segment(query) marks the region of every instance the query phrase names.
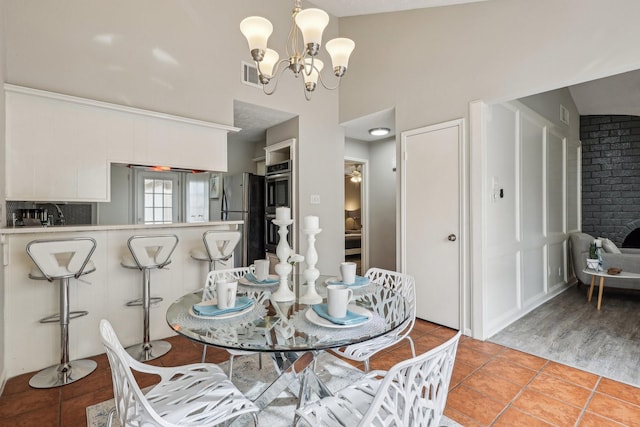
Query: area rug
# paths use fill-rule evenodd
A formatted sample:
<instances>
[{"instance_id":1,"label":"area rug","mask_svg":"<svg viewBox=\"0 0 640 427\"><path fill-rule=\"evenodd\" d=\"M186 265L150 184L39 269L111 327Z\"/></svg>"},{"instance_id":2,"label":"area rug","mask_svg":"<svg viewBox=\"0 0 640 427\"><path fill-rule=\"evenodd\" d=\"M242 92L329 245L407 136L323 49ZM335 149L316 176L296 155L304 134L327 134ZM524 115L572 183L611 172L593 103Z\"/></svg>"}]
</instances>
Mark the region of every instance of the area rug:
<instances>
[{"instance_id":1,"label":"area rug","mask_svg":"<svg viewBox=\"0 0 640 427\"><path fill-rule=\"evenodd\" d=\"M534 310L491 337L489 341L631 385L640 388L640 296L640 292L605 288L601 310L597 310L597 288L591 302L587 302L587 286L578 287L574 286Z\"/></svg>"},{"instance_id":2,"label":"area rug","mask_svg":"<svg viewBox=\"0 0 640 427\"><path fill-rule=\"evenodd\" d=\"M234 360L234 367L233 382L248 398L255 398L276 376L276 372L272 362L269 357L263 356L264 362L261 370L258 366L258 355L238 357ZM316 371L331 391L336 391L355 381L364 373L332 355L326 352L321 354L318 360ZM296 399L289 393L285 392L268 407L258 414L259 426L278 427L292 426L295 411ZM87 420L87 427L106 427L108 415L114 404L112 399L86 408ZM440 426L451 427L462 427L458 423L443 416L440 422ZM232 426L249 426L253 425L251 418L237 420ZM227 362L219 365L227 372ZM120 427L116 420L113 427Z\"/></svg>"}]
</instances>

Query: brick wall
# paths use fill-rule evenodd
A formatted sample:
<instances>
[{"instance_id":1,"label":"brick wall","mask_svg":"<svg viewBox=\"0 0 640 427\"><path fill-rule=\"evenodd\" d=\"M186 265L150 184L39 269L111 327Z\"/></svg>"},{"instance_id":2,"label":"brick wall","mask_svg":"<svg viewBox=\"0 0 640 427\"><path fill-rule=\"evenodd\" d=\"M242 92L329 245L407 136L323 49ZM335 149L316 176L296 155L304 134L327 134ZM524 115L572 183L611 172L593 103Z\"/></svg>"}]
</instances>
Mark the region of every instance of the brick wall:
<instances>
[{"instance_id":1,"label":"brick wall","mask_svg":"<svg viewBox=\"0 0 640 427\"><path fill-rule=\"evenodd\" d=\"M582 144L582 230L594 236L608 237L620 246L627 235L636 228L640 227L640 117L619 115L599 116L580 116L580 137Z\"/></svg>"}]
</instances>

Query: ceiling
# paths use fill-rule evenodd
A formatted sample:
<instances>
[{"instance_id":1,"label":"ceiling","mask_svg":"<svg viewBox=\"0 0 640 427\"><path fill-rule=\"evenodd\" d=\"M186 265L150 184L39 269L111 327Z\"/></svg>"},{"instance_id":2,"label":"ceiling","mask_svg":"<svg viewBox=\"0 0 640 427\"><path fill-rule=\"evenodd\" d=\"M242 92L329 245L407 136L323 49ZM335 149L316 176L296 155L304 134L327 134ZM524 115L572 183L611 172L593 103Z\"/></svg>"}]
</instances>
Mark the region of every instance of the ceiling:
<instances>
[{"instance_id":1,"label":"ceiling","mask_svg":"<svg viewBox=\"0 0 640 427\"><path fill-rule=\"evenodd\" d=\"M633 71L568 87L580 115L625 115L640 116L640 71ZM241 128L240 132L233 134L229 134L229 141L264 141L266 129L286 121L296 116L296 114L281 111L237 101L234 104L234 126ZM395 136L395 110L392 108L377 112L343 123L345 137L368 142L386 139ZM374 137L368 134L368 130L375 127L388 127L390 131L389 135L381 137Z\"/></svg>"},{"instance_id":2,"label":"ceiling","mask_svg":"<svg viewBox=\"0 0 640 427\"><path fill-rule=\"evenodd\" d=\"M637 70L568 87L581 115L596 115L615 114L640 116L640 70ZM362 15L451 5L476 2L485 0L344 0L312 0L315 5L338 17ZM361 140L356 134L362 135L363 130L373 127L373 123L360 123L354 119L353 126L361 126L361 129L354 129L346 128L347 136Z\"/></svg>"},{"instance_id":3,"label":"ceiling","mask_svg":"<svg viewBox=\"0 0 640 427\"><path fill-rule=\"evenodd\" d=\"M316 0L312 3L338 17L360 15L431 7L487 0L397 0L393 1L385 0ZM228 141L239 141L252 142L264 140L266 129L281 123L294 117L296 115L246 103L238 101L234 103L234 126L242 129L239 133L229 134ZM356 119L343 124L346 137L366 141L373 141L395 136L395 113L393 108ZM369 134L368 130L376 127L386 127L390 129L390 134L383 137L374 137Z\"/></svg>"},{"instance_id":4,"label":"ceiling","mask_svg":"<svg viewBox=\"0 0 640 427\"><path fill-rule=\"evenodd\" d=\"M313 0L314 4L337 17L354 16L389 12L452 5L457 4L477 2L486 0L392 0Z\"/></svg>"},{"instance_id":5,"label":"ceiling","mask_svg":"<svg viewBox=\"0 0 640 427\"><path fill-rule=\"evenodd\" d=\"M242 129L238 133L229 133L228 142L256 142L265 140L265 133L267 129L295 117L296 114L281 111L239 101L234 101L234 126ZM392 138L395 134L395 109L391 108L349 121L342 124L344 128L346 137L367 142ZM379 137L371 136L367 131L376 127L386 127L390 129L389 135Z\"/></svg>"},{"instance_id":6,"label":"ceiling","mask_svg":"<svg viewBox=\"0 0 640 427\"><path fill-rule=\"evenodd\" d=\"M580 115L616 114L640 116L640 70L637 70L568 87ZM338 17L361 15L469 3L488 0L319 0L312 0L315 5ZM255 141L264 140L266 129L295 117L295 114L279 111L237 101L234 104L234 126L242 128L240 132L229 135L229 140ZM374 141L395 136L395 109L390 109L378 112L343 123L346 137L363 141ZM382 137L373 137L368 134L368 130L375 127L388 127L391 131L389 135Z\"/></svg>"},{"instance_id":7,"label":"ceiling","mask_svg":"<svg viewBox=\"0 0 640 427\"><path fill-rule=\"evenodd\" d=\"M637 70L587 82L569 87L570 92L581 115L629 115L640 116L640 71Z\"/></svg>"},{"instance_id":8,"label":"ceiling","mask_svg":"<svg viewBox=\"0 0 640 427\"><path fill-rule=\"evenodd\" d=\"M228 142L251 142L264 141L266 138L265 134L267 129L295 117L296 114L284 112L277 110L235 100L234 103L234 126L242 129L235 133L228 134Z\"/></svg>"},{"instance_id":9,"label":"ceiling","mask_svg":"<svg viewBox=\"0 0 640 427\"><path fill-rule=\"evenodd\" d=\"M395 111L394 107L389 109L377 112L342 123L345 133L345 137L368 142L387 139L395 136ZM373 136L369 134L369 129L381 127L390 129L389 134L384 136Z\"/></svg>"}]
</instances>

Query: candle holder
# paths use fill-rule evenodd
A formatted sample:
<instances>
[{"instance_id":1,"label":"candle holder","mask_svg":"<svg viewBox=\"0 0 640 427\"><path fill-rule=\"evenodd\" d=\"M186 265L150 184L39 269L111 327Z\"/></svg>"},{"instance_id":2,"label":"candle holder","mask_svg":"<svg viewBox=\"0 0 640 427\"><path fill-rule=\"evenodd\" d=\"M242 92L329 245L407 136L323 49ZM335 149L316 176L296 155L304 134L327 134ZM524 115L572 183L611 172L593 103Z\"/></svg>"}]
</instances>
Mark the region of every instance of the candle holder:
<instances>
[{"instance_id":1,"label":"candle holder","mask_svg":"<svg viewBox=\"0 0 640 427\"><path fill-rule=\"evenodd\" d=\"M295 301L295 293L290 290L288 284L288 277L293 268L288 262L288 260L292 251L287 240L288 230L288 226L294 223L293 219L276 219L271 221L278 227L279 241L276 249L276 253L280 262L275 265L275 270L279 277L280 282L277 290L273 293L271 297L273 301L280 302Z\"/></svg>"},{"instance_id":2,"label":"candle holder","mask_svg":"<svg viewBox=\"0 0 640 427\"><path fill-rule=\"evenodd\" d=\"M304 270L303 274L306 284L306 291L304 295L299 298L299 302L303 304L317 304L322 302L322 297L317 292L315 282L320 275L319 270L315 268L318 259L317 252L315 248L315 235L321 232L321 229L317 228L318 229L304 229L303 233L307 235L308 245L307 252L305 258L308 268Z\"/></svg>"}]
</instances>

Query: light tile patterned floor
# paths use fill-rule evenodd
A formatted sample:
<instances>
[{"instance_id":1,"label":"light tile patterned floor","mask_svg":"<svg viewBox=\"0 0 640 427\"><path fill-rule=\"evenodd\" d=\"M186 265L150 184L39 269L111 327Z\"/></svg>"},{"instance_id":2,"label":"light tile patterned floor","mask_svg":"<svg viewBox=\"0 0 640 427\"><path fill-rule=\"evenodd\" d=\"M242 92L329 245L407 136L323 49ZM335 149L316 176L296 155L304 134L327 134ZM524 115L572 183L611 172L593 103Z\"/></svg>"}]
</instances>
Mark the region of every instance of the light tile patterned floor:
<instances>
[{"instance_id":1,"label":"light tile patterned floor","mask_svg":"<svg viewBox=\"0 0 640 427\"><path fill-rule=\"evenodd\" d=\"M466 426L640 426L640 389L495 344L463 337L460 344L445 415ZM85 407L112 398L112 387L108 363L104 355L93 357L98 363L98 369L90 377L62 388L46 390L31 389L28 384L31 373L18 376L9 380L0 399L0 426L41 427L86 426ZM418 352L425 352L454 335L455 331L424 321L417 321L412 335ZM169 338L174 347L168 354L152 363L160 365L172 366L200 361L201 346L179 337ZM371 364L373 369L385 369L410 356L409 345L405 342L374 357ZM209 350L207 360L218 364L229 357L225 351ZM153 384L154 377L140 377L142 387Z\"/></svg>"},{"instance_id":2,"label":"light tile patterned floor","mask_svg":"<svg viewBox=\"0 0 640 427\"><path fill-rule=\"evenodd\" d=\"M570 367L493 344L466 338L461 344L445 414L464 425L481 426L640 426L640 389Z\"/></svg>"}]
</instances>

